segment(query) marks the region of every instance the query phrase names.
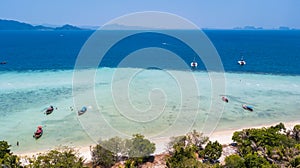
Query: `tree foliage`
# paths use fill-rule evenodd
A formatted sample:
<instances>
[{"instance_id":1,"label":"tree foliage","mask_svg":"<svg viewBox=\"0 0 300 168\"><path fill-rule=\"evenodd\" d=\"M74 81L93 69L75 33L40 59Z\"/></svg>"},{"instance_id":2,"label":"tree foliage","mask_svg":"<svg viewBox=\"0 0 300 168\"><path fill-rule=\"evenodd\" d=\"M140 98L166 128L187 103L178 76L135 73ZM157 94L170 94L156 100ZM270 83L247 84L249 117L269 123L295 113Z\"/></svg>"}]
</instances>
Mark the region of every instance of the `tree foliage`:
<instances>
[{"instance_id":1,"label":"tree foliage","mask_svg":"<svg viewBox=\"0 0 300 168\"><path fill-rule=\"evenodd\" d=\"M209 141L207 145L205 147L204 152L203 150L204 158L207 158L212 162L220 158L222 153L222 145L217 141L213 142Z\"/></svg>"},{"instance_id":2,"label":"tree foliage","mask_svg":"<svg viewBox=\"0 0 300 168\"><path fill-rule=\"evenodd\" d=\"M9 147L10 149L10 145L5 141L0 141L0 158L5 158L3 157L7 154L11 154L10 151Z\"/></svg>"},{"instance_id":3,"label":"tree foliage","mask_svg":"<svg viewBox=\"0 0 300 168\"><path fill-rule=\"evenodd\" d=\"M245 163L244 158L243 158L236 154L232 154L234 155L231 155L225 158L225 166L223 167L230 168L246 168Z\"/></svg>"},{"instance_id":4,"label":"tree foliage","mask_svg":"<svg viewBox=\"0 0 300 168\"><path fill-rule=\"evenodd\" d=\"M255 153L256 154L249 154L246 156L245 157L245 162L244 160L245 166L245 167L250 168L264 168L271 167L269 162L263 157L259 156Z\"/></svg>"},{"instance_id":5,"label":"tree foliage","mask_svg":"<svg viewBox=\"0 0 300 168\"><path fill-rule=\"evenodd\" d=\"M197 159L194 149L191 147L187 147L181 146L177 144L177 145L174 146L174 151L173 155L169 158L168 158L166 163L168 168L178 168L195 167L200 167L201 165L201 164Z\"/></svg>"},{"instance_id":6,"label":"tree foliage","mask_svg":"<svg viewBox=\"0 0 300 168\"><path fill-rule=\"evenodd\" d=\"M128 156L128 153L129 149L127 139L125 139L125 140L119 137L113 137L108 140L102 141L99 142L99 144L107 150L111 152L115 157L115 161L120 161L123 156Z\"/></svg>"},{"instance_id":7,"label":"tree foliage","mask_svg":"<svg viewBox=\"0 0 300 168\"><path fill-rule=\"evenodd\" d=\"M31 162L30 166L36 168L42 167L55 168L67 167L78 168L83 168L84 161L82 157L79 157L79 155L74 149L66 147L62 147L62 148L52 150L48 152L43 154L39 154L38 156L31 159Z\"/></svg>"},{"instance_id":8,"label":"tree foliage","mask_svg":"<svg viewBox=\"0 0 300 168\"><path fill-rule=\"evenodd\" d=\"M174 146L181 146L185 147L186 136L184 135L181 136L171 137L170 140L167 145L167 149L169 153L172 153L174 150Z\"/></svg>"},{"instance_id":9,"label":"tree foliage","mask_svg":"<svg viewBox=\"0 0 300 168\"><path fill-rule=\"evenodd\" d=\"M296 156L296 157L290 160L289 165L289 166L294 167L300 167L300 156Z\"/></svg>"},{"instance_id":10,"label":"tree foliage","mask_svg":"<svg viewBox=\"0 0 300 168\"><path fill-rule=\"evenodd\" d=\"M116 161L115 153L111 152L113 151L108 150L105 148L100 144L99 144L95 146L92 151L92 161L93 167L100 166L106 168L108 168L114 165Z\"/></svg>"},{"instance_id":11,"label":"tree foliage","mask_svg":"<svg viewBox=\"0 0 300 168\"><path fill-rule=\"evenodd\" d=\"M297 141L300 141L300 125L295 125L293 129L293 133L292 134L293 138Z\"/></svg>"},{"instance_id":12,"label":"tree foliage","mask_svg":"<svg viewBox=\"0 0 300 168\"><path fill-rule=\"evenodd\" d=\"M10 146L6 141L0 141L0 166L5 167L5 166L8 167L12 167L16 168L23 167L20 165L19 158L20 157L18 157L12 153L11 153L9 148L10 148L11 144Z\"/></svg>"},{"instance_id":13,"label":"tree foliage","mask_svg":"<svg viewBox=\"0 0 300 168\"><path fill-rule=\"evenodd\" d=\"M170 142L168 144L168 148L171 155L167 160L166 165L167 163L167 167L172 168L183 167L181 168L190 167L218 167L219 165L204 164L199 161L197 153L198 152L205 154L214 160L220 157L222 151L222 147L217 141L213 143L209 142L206 146L204 150L203 147L208 141L208 137L203 136L203 134L198 132L195 130L192 131L183 136L173 137L172 137Z\"/></svg>"},{"instance_id":14,"label":"tree foliage","mask_svg":"<svg viewBox=\"0 0 300 168\"><path fill-rule=\"evenodd\" d=\"M196 131L196 130L192 130L194 131L187 133L186 138L187 146L191 146L194 145L198 148L201 149L202 147L202 145L206 144L208 142L209 138L205 136L202 135L204 134Z\"/></svg>"},{"instance_id":15,"label":"tree foliage","mask_svg":"<svg viewBox=\"0 0 300 168\"><path fill-rule=\"evenodd\" d=\"M135 167L147 160L150 155L155 152L155 144L151 142L142 135L140 134L136 134L130 139L123 139L119 137L114 137L108 140L102 141L101 140L97 146L93 148L92 155L92 159L94 167L95 166L110 167L118 161L123 160L126 160L125 164L127 168L128 167Z\"/></svg>"},{"instance_id":16,"label":"tree foliage","mask_svg":"<svg viewBox=\"0 0 300 168\"><path fill-rule=\"evenodd\" d=\"M171 153L173 152L174 146L192 147L193 148L197 151L203 149L203 145L207 143L209 139L208 137L202 135L204 134L196 131L197 130L192 130L194 131L188 133L185 135L175 137L171 137L170 140L170 141L167 146L167 150Z\"/></svg>"},{"instance_id":17,"label":"tree foliage","mask_svg":"<svg viewBox=\"0 0 300 168\"><path fill-rule=\"evenodd\" d=\"M287 131L284 125L281 123L274 126L268 128L252 129L243 129L245 130L235 132L232 138L237 144L238 152L240 156L244 161L246 167L262 167L263 165L268 167L276 165L281 167L285 167L289 165L297 165L298 161L296 156L300 155L300 146L299 142L300 130L300 125L296 125L293 130L289 130ZM228 161L232 159L230 157Z\"/></svg>"},{"instance_id":18,"label":"tree foliage","mask_svg":"<svg viewBox=\"0 0 300 168\"><path fill-rule=\"evenodd\" d=\"M274 127L257 129L246 129L241 131L235 132L232 138L238 145L240 154L242 155L246 155L260 150L260 151L265 152L265 148L280 146L292 147L295 145L295 141L287 136L281 133L281 132L285 130L284 125L281 123Z\"/></svg>"},{"instance_id":19,"label":"tree foliage","mask_svg":"<svg viewBox=\"0 0 300 168\"><path fill-rule=\"evenodd\" d=\"M132 141L128 141L127 145L129 146L129 150L128 154L129 158L143 157L147 157L151 155L150 154L154 153L155 149L155 144L150 142L147 138L146 140L143 135L139 134L135 134L131 140Z\"/></svg>"}]
</instances>

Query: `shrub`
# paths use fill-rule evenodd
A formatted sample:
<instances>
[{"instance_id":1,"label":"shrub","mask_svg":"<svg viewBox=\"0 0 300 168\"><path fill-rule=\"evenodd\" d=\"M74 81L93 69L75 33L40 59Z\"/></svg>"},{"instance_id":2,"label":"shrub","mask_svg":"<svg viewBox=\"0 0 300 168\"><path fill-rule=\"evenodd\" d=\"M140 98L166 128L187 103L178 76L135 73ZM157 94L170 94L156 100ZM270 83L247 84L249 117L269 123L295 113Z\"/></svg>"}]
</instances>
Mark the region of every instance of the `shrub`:
<instances>
[{"instance_id":1,"label":"shrub","mask_svg":"<svg viewBox=\"0 0 300 168\"><path fill-rule=\"evenodd\" d=\"M82 157L79 157L79 155L74 149L66 147L62 147L62 148L55 149L48 152L44 154L38 154L38 156L34 158L32 158L30 166L37 167L46 167L57 168L66 167L79 168L83 168L84 161Z\"/></svg>"},{"instance_id":2,"label":"shrub","mask_svg":"<svg viewBox=\"0 0 300 168\"><path fill-rule=\"evenodd\" d=\"M245 166L244 159L238 155L234 154L234 155L227 156L225 159L225 167L228 168L245 168Z\"/></svg>"},{"instance_id":3,"label":"shrub","mask_svg":"<svg viewBox=\"0 0 300 168\"><path fill-rule=\"evenodd\" d=\"M210 140L209 142L206 146L203 152L205 158L207 158L212 162L213 162L221 157L222 151L222 145L217 141L213 142L213 144Z\"/></svg>"},{"instance_id":4,"label":"shrub","mask_svg":"<svg viewBox=\"0 0 300 168\"><path fill-rule=\"evenodd\" d=\"M12 167L17 168L21 167L19 160L19 157L18 157L12 153L11 153L9 148L10 148L11 144L10 146L6 141L0 141L0 165L3 167Z\"/></svg>"},{"instance_id":5,"label":"shrub","mask_svg":"<svg viewBox=\"0 0 300 168\"><path fill-rule=\"evenodd\" d=\"M99 144L95 146L92 151L92 161L93 167L100 166L106 168L108 168L115 164L116 160L115 158L116 158L114 153L110 151L103 147L101 147L103 146Z\"/></svg>"},{"instance_id":6,"label":"shrub","mask_svg":"<svg viewBox=\"0 0 300 168\"><path fill-rule=\"evenodd\" d=\"M131 140L127 144L129 147L129 158L143 157L147 157L151 155L150 154L154 153L155 149L155 144L150 142L147 138L146 140L143 135L139 134L135 134Z\"/></svg>"}]
</instances>

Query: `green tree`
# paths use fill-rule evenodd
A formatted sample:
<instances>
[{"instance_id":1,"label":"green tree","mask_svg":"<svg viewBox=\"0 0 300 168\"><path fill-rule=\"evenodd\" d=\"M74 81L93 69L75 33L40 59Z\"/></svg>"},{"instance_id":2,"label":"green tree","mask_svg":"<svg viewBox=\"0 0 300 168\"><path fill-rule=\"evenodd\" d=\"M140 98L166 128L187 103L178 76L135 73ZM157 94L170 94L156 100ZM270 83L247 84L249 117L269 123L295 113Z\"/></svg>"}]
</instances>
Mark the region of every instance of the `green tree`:
<instances>
[{"instance_id":1,"label":"green tree","mask_svg":"<svg viewBox=\"0 0 300 168\"><path fill-rule=\"evenodd\" d=\"M92 151L92 161L93 167L100 166L106 168L108 168L114 165L116 161L115 153L111 152L113 151L108 150L105 148L100 144L99 144L95 146Z\"/></svg>"},{"instance_id":2,"label":"green tree","mask_svg":"<svg viewBox=\"0 0 300 168\"><path fill-rule=\"evenodd\" d=\"M190 146L195 145L196 147L201 149L202 147L202 145L206 144L208 142L209 138L205 136L202 135L204 134L196 131L196 130L192 130L194 131L187 133L186 137L187 145Z\"/></svg>"},{"instance_id":3,"label":"green tree","mask_svg":"<svg viewBox=\"0 0 300 168\"><path fill-rule=\"evenodd\" d=\"M298 156L294 158L289 162L289 164L292 168L293 167L299 167L300 165L300 156Z\"/></svg>"},{"instance_id":4,"label":"green tree","mask_svg":"<svg viewBox=\"0 0 300 168\"><path fill-rule=\"evenodd\" d=\"M248 154L245 158L245 162L244 162L246 167L249 168L264 168L271 167L271 166L267 160L263 157L258 156L256 153L254 154Z\"/></svg>"},{"instance_id":5,"label":"green tree","mask_svg":"<svg viewBox=\"0 0 300 168\"><path fill-rule=\"evenodd\" d=\"M207 145L205 147L204 152L203 150L204 157L210 159L208 160L212 161L216 160L220 158L222 153L222 145L217 141L213 142L213 144L210 140Z\"/></svg>"},{"instance_id":6,"label":"green tree","mask_svg":"<svg viewBox=\"0 0 300 168\"><path fill-rule=\"evenodd\" d=\"M241 156L245 156L248 154L252 154L252 153L260 151L267 157L265 154L269 153L265 150L268 149L270 154L271 152L269 151L273 151L272 147L278 147L282 146L289 147L289 148L295 146L295 140L294 140L283 134L282 133L285 129L284 125L281 122L279 125L273 126L269 128L253 129L247 129L240 131L234 132L234 134L232 138L238 145L238 149Z\"/></svg>"},{"instance_id":7,"label":"green tree","mask_svg":"<svg viewBox=\"0 0 300 168\"><path fill-rule=\"evenodd\" d=\"M293 129L293 137L296 141L300 141L300 125L295 125Z\"/></svg>"},{"instance_id":8,"label":"green tree","mask_svg":"<svg viewBox=\"0 0 300 168\"><path fill-rule=\"evenodd\" d=\"M3 157L7 154L11 154L10 151L9 147L10 149L10 145L5 141L0 141L0 158L5 158Z\"/></svg>"},{"instance_id":9,"label":"green tree","mask_svg":"<svg viewBox=\"0 0 300 168\"><path fill-rule=\"evenodd\" d=\"M202 164L198 161L193 148L191 147L185 147L177 144L177 145L174 146L174 153L171 157L167 159L166 164L168 168L179 168L198 167L202 167Z\"/></svg>"},{"instance_id":10,"label":"green tree","mask_svg":"<svg viewBox=\"0 0 300 168\"><path fill-rule=\"evenodd\" d=\"M139 134L135 134L131 140L126 143L127 145L125 146L129 146L129 158L143 157L147 157L151 155L150 154L154 153L155 149L155 144L150 142L147 138L146 140L143 135Z\"/></svg>"},{"instance_id":11,"label":"green tree","mask_svg":"<svg viewBox=\"0 0 300 168\"><path fill-rule=\"evenodd\" d=\"M174 145L177 145L185 147L191 147L195 148L196 151L203 150L202 145L206 144L208 142L209 138L205 136L203 136L203 133L198 132L195 130L194 130L182 136L172 137L171 136L170 141L167 146L167 150L171 153L173 152L173 149Z\"/></svg>"},{"instance_id":12,"label":"green tree","mask_svg":"<svg viewBox=\"0 0 300 168\"><path fill-rule=\"evenodd\" d=\"M147 138L146 140L143 135L139 134L134 134L132 139L128 140L129 139L125 140L125 146L127 150L128 148L128 154L129 160L126 161L126 168L137 167L142 163L148 161L150 157L150 154L154 153L155 149L155 144L150 142Z\"/></svg>"},{"instance_id":13,"label":"green tree","mask_svg":"<svg viewBox=\"0 0 300 168\"><path fill-rule=\"evenodd\" d=\"M136 162L133 160L126 160L125 163L125 168L136 168L137 166Z\"/></svg>"},{"instance_id":14,"label":"green tree","mask_svg":"<svg viewBox=\"0 0 300 168\"><path fill-rule=\"evenodd\" d=\"M83 168L84 160L81 156L80 158L79 155L74 149L66 147L62 147L62 148L52 150L44 154L40 154L35 158L31 158L31 162L30 166L36 168L44 167L55 168L69 167L76 168Z\"/></svg>"},{"instance_id":15,"label":"green tree","mask_svg":"<svg viewBox=\"0 0 300 168\"><path fill-rule=\"evenodd\" d=\"M234 155L227 156L225 159L225 166L223 167L228 168L245 168L245 166L244 159L238 155L236 154L232 154Z\"/></svg>"},{"instance_id":16,"label":"green tree","mask_svg":"<svg viewBox=\"0 0 300 168\"><path fill-rule=\"evenodd\" d=\"M19 160L19 157L10 152L10 149L9 149L11 145L10 145L5 141L0 141L0 166L1 164L4 168L5 166L8 167L12 167L17 168L21 167Z\"/></svg>"},{"instance_id":17,"label":"green tree","mask_svg":"<svg viewBox=\"0 0 300 168\"><path fill-rule=\"evenodd\" d=\"M252 129L243 129L245 130L235 132L232 138L237 144L238 152L241 157L245 160L246 167L282 167L287 165L292 166L298 165L298 158L296 157L300 155L300 147L299 143L300 137L300 125L296 125L292 131L287 131L284 125L281 123L274 126L268 128Z\"/></svg>"},{"instance_id":18,"label":"green tree","mask_svg":"<svg viewBox=\"0 0 300 168\"><path fill-rule=\"evenodd\" d=\"M99 142L99 146L100 145L111 152L112 152L115 157L115 159L117 162L120 161L121 157L123 156L127 156L128 154L129 149L127 145L126 147L126 142L129 140L125 140L119 137L113 137L108 140L102 141Z\"/></svg>"},{"instance_id":19,"label":"green tree","mask_svg":"<svg viewBox=\"0 0 300 168\"><path fill-rule=\"evenodd\" d=\"M167 149L169 153L172 153L174 149L175 144L177 147L178 145L184 147L185 147L186 136L185 135L181 135L183 136L171 137L169 143L167 145Z\"/></svg>"}]
</instances>

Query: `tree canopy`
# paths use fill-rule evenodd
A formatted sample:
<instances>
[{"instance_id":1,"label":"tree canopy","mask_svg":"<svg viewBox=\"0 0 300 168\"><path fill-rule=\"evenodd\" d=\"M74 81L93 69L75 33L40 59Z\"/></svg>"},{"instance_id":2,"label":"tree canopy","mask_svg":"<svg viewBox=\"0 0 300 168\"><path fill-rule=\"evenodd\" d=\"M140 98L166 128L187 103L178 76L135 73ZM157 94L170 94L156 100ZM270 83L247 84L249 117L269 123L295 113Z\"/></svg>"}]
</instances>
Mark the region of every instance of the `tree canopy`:
<instances>
[{"instance_id":1,"label":"tree canopy","mask_svg":"<svg viewBox=\"0 0 300 168\"><path fill-rule=\"evenodd\" d=\"M129 154L128 152L129 158L140 157L145 157L150 156L150 154L154 153L155 149L155 144L150 142L147 138L146 140L143 135L139 134L135 134L131 140L128 145L129 145Z\"/></svg>"},{"instance_id":2,"label":"tree canopy","mask_svg":"<svg viewBox=\"0 0 300 168\"><path fill-rule=\"evenodd\" d=\"M98 144L93 148L92 153L92 164L94 167L98 166L102 166L104 168L109 168L115 164L116 160L116 158L115 153L105 148L100 144Z\"/></svg>"},{"instance_id":3,"label":"tree canopy","mask_svg":"<svg viewBox=\"0 0 300 168\"><path fill-rule=\"evenodd\" d=\"M35 167L41 167L58 168L65 167L80 168L84 168L84 160L81 156L80 158L79 155L74 149L66 147L62 147L62 148L55 149L43 154L39 154L38 156L31 159L31 163L30 166Z\"/></svg>"},{"instance_id":4,"label":"tree canopy","mask_svg":"<svg viewBox=\"0 0 300 168\"><path fill-rule=\"evenodd\" d=\"M299 133L300 129L299 125L294 126L293 130L289 130L287 131L284 125L281 123L274 126L268 128L252 129L245 129L241 131L234 132L232 139L237 143L238 152L239 156L243 158L246 167L254 167L252 166L260 167L263 165L267 165L274 166L274 165L286 167L290 165L298 165L298 161L297 158L300 154ZM229 164L233 158L226 158Z\"/></svg>"},{"instance_id":5,"label":"tree canopy","mask_svg":"<svg viewBox=\"0 0 300 168\"><path fill-rule=\"evenodd\" d=\"M119 137L115 137L111 138L108 140L100 141L98 145L92 149L92 154L93 166L111 167L114 164L118 161L124 160L128 160L126 162L126 166L128 167L137 166L141 163L145 161L155 150L155 144L151 142L142 135L140 134L134 134L132 138L130 139L123 139Z\"/></svg>"},{"instance_id":6,"label":"tree canopy","mask_svg":"<svg viewBox=\"0 0 300 168\"><path fill-rule=\"evenodd\" d=\"M9 148L12 146L10 145L5 141L0 141L0 166L5 167L5 166L8 167L13 167L17 168L21 167L19 160L19 158L15 155L12 154L14 153L11 153Z\"/></svg>"},{"instance_id":7,"label":"tree canopy","mask_svg":"<svg viewBox=\"0 0 300 168\"><path fill-rule=\"evenodd\" d=\"M217 141L213 142L209 141L207 145L206 144L204 151L203 149L204 158L208 158L211 162L213 162L221 157L222 151L222 145Z\"/></svg>"}]
</instances>

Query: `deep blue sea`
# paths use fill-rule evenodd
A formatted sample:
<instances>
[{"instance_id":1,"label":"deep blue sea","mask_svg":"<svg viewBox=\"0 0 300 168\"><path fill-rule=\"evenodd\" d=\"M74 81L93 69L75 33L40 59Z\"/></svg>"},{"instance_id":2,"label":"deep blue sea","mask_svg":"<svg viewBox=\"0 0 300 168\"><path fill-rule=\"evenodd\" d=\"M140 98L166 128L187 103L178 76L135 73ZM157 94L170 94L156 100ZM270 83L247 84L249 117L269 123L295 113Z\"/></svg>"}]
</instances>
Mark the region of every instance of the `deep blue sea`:
<instances>
[{"instance_id":1,"label":"deep blue sea","mask_svg":"<svg viewBox=\"0 0 300 168\"><path fill-rule=\"evenodd\" d=\"M221 58L224 68L226 72L250 73L290 75L300 75L300 31L296 30L290 30L286 31L278 30L206 30L204 31L215 47ZM66 70L73 69L78 55L82 47L88 38L92 35L93 31L0 31L0 61L7 61L6 65L0 65L0 71L27 71L60 70ZM113 52L107 53L106 59L99 66L112 67L116 67L116 60L121 59L120 55L128 53L136 48L143 47L143 45L147 45L159 47L153 43L168 41L169 44L172 44L172 40L165 36L155 35L156 36L147 35L130 39ZM176 48L171 49L178 54L188 63L193 60L194 54L186 49L184 45L177 43L174 39L174 45L176 42ZM248 65L242 67L237 65L237 61L243 56ZM206 70L200 60L196 56L196 61L199 63L198 70ZM109 36L119 32L117 31L107 33ZM143 43L136 42L136 40L141 40Z\"/></svg>"}]
</instances>

